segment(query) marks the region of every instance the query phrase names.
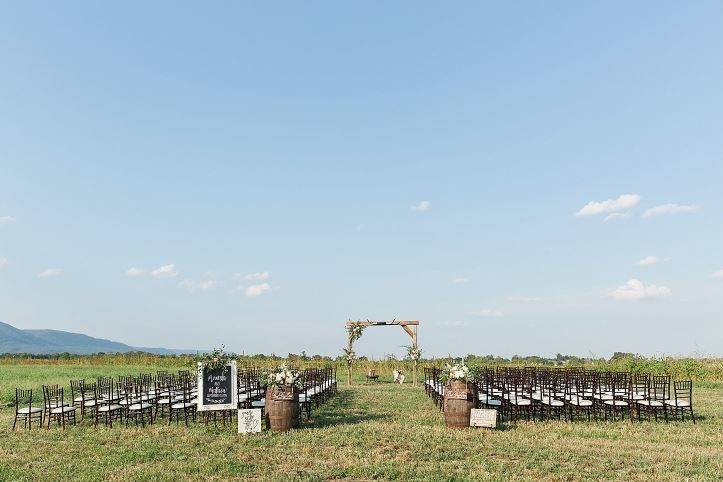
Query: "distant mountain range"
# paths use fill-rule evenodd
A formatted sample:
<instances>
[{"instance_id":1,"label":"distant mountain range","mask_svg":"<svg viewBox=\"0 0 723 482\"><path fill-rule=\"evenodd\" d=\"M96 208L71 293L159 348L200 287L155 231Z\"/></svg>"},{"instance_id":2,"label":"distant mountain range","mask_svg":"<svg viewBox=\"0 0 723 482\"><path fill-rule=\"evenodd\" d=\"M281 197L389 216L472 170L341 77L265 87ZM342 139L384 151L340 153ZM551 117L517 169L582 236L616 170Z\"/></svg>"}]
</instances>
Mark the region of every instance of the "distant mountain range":
<instances>
[{"instance_id":1,"label":"distant mountain range","mask_svg":"<svg viewBox=\"0 0 723 482\"><path fill-rule=\"evenodd\" d=\"M173 354L196 353L196 350L181 350L161 348L135 347L105 339L95 338L87 335L57 330L44 330L18 329L9 324L0 322L0 353L16 353L49 354L65 353L80 354L107 353L124 353L138 351L156 354Z\"/></svg>"}]
</instances>

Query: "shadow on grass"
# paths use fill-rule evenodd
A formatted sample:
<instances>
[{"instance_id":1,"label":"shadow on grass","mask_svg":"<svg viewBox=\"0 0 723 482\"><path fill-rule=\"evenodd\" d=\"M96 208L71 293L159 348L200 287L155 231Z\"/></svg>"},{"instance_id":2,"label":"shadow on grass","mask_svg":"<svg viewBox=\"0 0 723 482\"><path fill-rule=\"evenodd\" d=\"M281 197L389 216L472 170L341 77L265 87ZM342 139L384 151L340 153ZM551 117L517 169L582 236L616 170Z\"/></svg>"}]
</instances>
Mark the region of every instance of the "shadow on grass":
<instances>
[{"instance_id":1,"label":"shadow on grass","mask_svg":"<svg viewBox=\"0 0 723 482\"><path fill-rule=\"evenodd\" d=\"M386 420L391 420L391 416L386 414L374 413L373 408L369 409L356 403L357 393L351 390L339 390L338 393L321 406L312 408L312 413L311 420L303 423L303 427L308 428L322 428L332 426L348 425L361 423L369 421Z\"/></svg>"}]
</instances>

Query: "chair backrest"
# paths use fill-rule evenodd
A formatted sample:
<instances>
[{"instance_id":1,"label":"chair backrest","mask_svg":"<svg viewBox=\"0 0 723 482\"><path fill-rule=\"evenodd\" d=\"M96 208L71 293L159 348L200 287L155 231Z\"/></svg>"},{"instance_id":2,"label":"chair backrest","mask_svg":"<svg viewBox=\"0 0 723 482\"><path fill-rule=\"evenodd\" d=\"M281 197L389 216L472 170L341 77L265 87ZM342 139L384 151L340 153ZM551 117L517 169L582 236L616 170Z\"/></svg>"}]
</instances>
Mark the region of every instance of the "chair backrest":
<instances>
[{"instance_id":1,"label":"chair backrest","mask_svg":"<svg viewBox=\"0 0 723 482\"><path fill-rule=\"evenodd\" d=\"M64 389L56 385L48 385L50 386L43 385L44 398L44 402L46 411L50 411L54 408L64 406Z\"/></svg>"},{"instance_id":2,"label":"chair backrest","mask_svg":"<svg viewBox=\"0 0 723 482\"><path fill-rule=\"evenodd\" d=\"M654 375L652 378L651 398L658 401L664 401L669 398L670 382L670 375Z\"/></svg>"},{"instance_id":3,"label":"chair backrest","mask_svg":"<svg viewBox=\"0 0 723 482\"><path fill-rule=\"evenodd\" d=\"M648 374L644 374L638 373L633 376L631 380L631 387L632 385L631 395L643 395L648 398L650 391L650 377Z\"/></svg>"},{"instance_id":4,"label":"chair backrest","mask_svg":"<svg viewBox=\"0 0 723 482\"><path fill-rule=\"evenodd\" d=\"M32 407L32 389L25 390L16 388L15 395L15 408L16 414L19 412L20 408L24 408L27 407L29 411Z\"/></svg>"},{"instance_id":5,"label":"chair backrest","mask_svg":"<svg viewBox=\"0 0 723 482\"><path fill-rule=\"evenodd\" d=\"M684 381L673 381L673 387L674 397L676 402L684 401L692 403L692 381L688 380Z\"/></svg>"}]
</instances>

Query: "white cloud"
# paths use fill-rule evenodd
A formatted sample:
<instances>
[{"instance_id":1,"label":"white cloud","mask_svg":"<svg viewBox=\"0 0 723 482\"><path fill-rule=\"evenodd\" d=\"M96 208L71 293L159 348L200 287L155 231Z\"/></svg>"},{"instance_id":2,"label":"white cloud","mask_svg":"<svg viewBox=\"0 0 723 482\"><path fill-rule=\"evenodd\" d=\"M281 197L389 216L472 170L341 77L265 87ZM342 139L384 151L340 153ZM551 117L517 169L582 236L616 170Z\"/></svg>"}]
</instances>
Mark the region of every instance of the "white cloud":
<instances>
[{"instance_id":1,"label":"white cloud","mask_svg":"<svg viewBox=\"0 0 723 482\"><path fill-rule=\"evenodd\" d=\"M641 266L651 266L660 263L661 261L658 257L654 256L647 256L636 263L636 265Z\"/></svg>"},{"instance_id":2,"label":"white cloud","mask_svg":"<svg viewBox=\"0 0 723 482\"><path fill-rule=\"evenodd\" d=\"M358 224L355 228L355 229L357 232L361 232L365 227L365 225L363 224Z\"/></svg>"},{"instance_id":3,"label":"white cloud","mask_svg":"<svg viewBox=\"0 0 723 482\"><path fill-rule=\"evenodd\" d=\"M715 272L710 276L714 277L712 278L723 279L723 269L720 270Z\"/></svg>"},{"instance_id":4,"label":"white cloud","mask_svg":"<svg viewBox=\"0 0 723 482\"><path fill-rule=\"evenodd\" d=\"M1 269L6 266L7 266L9 262L7 258L3 257L0 257L0 269Z\"/></svg>"},{"instance_id":5,"label":"white cloud","mask_svg":"<svg viewBox=\"0 0 723 482\"><path fill-rule=\"evenodd\" d=\"M39 273L38 276L40 278L49 278L58 276L62 274L63 270L58 268L49 268Z\"/></svg>"},{"instance_id":6,"label":"white cloud","mask_svg":"<svg viewBox=\"0 0 723 482\"><path fill-rule=\"evenodd\" d=\"M627 219L631 217L633 214L629 211L625 212L614 212L609 214L604 218L603 222L607 222L617 220Z\"/></svg>"},{"instance_id":7,"label":"white cloud","mask_svg":"<svg viewBox=\"0 0 723 482\"><path fill-rule=\"evenodd\" d=\"M431 202L425 200L416 205L411 207L411 210L416 211L424 212L430 210L431 208Z\"/></svg>"},{"instance_id":8,"label":"white cloud","mask_svg":"<svg viewBox=\"0 0 723 482\"><path fill-rule=\"evenodd\" d=\"M248 297L257 297L267 292L271 291L271 286L267 283L258 284L249 286L245 288L245 295Z\"/></svg>"},{"instance_id":9,"label":"white cloud","mask_svg":"<svg viewBox=\"0 0 723 482\"><path fill-rule=\"evenodd\" d=\"M528 297L517 295L507 296L507 300L511 302L531 303L535 303L541 301L541 298L537 297Z\"/></svg>"},{"instance_id":10,"label":"white cloud","mask_svg":"<svg viewBox=\"0 0 723 482\"><path fill-rule=\"evenodd\" d=\"M463 284L468 282L469 280L468 278L464 277L458 277L453 279L453 283L458 284Z\"/></svg>"},{"instance_id":11,"label":"white cloud","mask_svg":"<svg viewBox=\"0 0 723 482\"><path fill-rule=\"evenodd\" d=\"M148 270L134 267L132 267L126 271L125 274L130 277L144 276L148 274Z\"/></svg>"},{"instance_id":12,"label":"white cloud","mask_svg":"<svg viewBox=\"0 0 723 482\"><path fill-rule=\"evenodd\" d=\"M624 285L619 287L611 292L610 296L615 299L624 301L641 300L662 299L670 295L672 291L668 288L663 286L657 286L652 284L646 285L642 282L636 279L631 279Z\"/></svg>"},{"instance_id":13,"label":"white cloud","mask_svg":"<svg viewBox=\"0 0 723 482\"><path fill-rule=\"evenodd\" d=\"M502 316L502 312L498 310L494 309L481 309L483 310L476 311L471 313L472 315L480 317L500 317Z\"/></svg>"},{"instance_id":14,"label":"white cloud","mask_svg":"<svg viewBox=\"0 0 723 482\"><path fill-rule=\"evenodd\" d=\"M191 292L199 291L204 292L212 291L221 286L219 281L211 278L207 278L199 281L187 280L189 279L184 280L179 283L179 287L184 288Z\"/></svg>"},{"instance_id":15,"label":"white cloud","mask_svg":"<svg viewBox=\"0 0 723 482\"><path fill-rule=\"evenodd\" d=\"M248 275L243 276L243 279L250 281L264 281L269 279L270 278L270 274L267 270L263 272L259 272L247 274Z\"/></svg>"},{"instance_id":16,"label":"white cloud","mask_svg":"<svg viewBox=\"0 0 723 482\"><path fill-rule=\"evenodd\" d=\"M628 210L632 208L638 204L641 198L638 194L624 194L615 199L610 199L603 201L592 201L587 204L574 215L578 217L596 215L604 213L611 213Z\"/></svg>"},{"instance_id":17,"label":"white cloud","mask_svg":"<svg viewBox=\"0 0 723 482\"><path fill-rule=\"evenodd\" d=\"M648 209L643 213L642 218L649 218L657 215L666 214L691 213L699 210L701 206L693 205L681 205L670 203L662 205L656 206Z\"/></svg>"},{"instance_id":18,"label":"white cloud","mask_svg":"<svg viewBox=\"0 0 723 482\"><path fill-rule=\"evenodd\" d=\"M1 226L14 223L15 222L15 218L14 217L5 215L7 216L1 216L0 219L0 226Z\"/></svg>"},{"instance_id":19,"label":"white cloud","mask_svg":"<svg viewBox=\"0 0 723 482\"><path fill-rule=\"evenodd\" d=\"M150 272L150 275L155 278L165 278L175 277L179 274L175 269L175 264L167 264L169 265L164 265Z\"/></svg>"}]
</instances>

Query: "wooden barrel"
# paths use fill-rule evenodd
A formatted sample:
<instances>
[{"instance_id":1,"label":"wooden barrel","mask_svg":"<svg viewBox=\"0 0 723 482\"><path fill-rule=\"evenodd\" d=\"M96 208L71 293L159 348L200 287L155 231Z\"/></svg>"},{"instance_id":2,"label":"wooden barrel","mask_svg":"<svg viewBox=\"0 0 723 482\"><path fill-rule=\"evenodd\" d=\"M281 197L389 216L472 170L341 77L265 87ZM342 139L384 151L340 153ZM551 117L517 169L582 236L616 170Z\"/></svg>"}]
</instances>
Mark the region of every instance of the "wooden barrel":
<instances>
[{"instance_id":1,"label":"wooden barrel","mask_svg":"<svg viewBox=\"0 0 723 482\"><path fill-rule=\"evenodd\" d=\"M447 427L458 428L469 428L471 409L475 407L472 389L463 381L453 381L445 387L444 404L443 408L444 412L445 423Z\"/></svg>"},{"instance_id":2,"label":"wooden barrel","mask_svg":"<svg viewBox=\"0 0 723 482\"><path fill-rule=\"evenodd\" d=\"M298 413L299 407L298 394L295 390L289 399L289 392L282 392L278 393L274 387L267 389L265 409L269 424L269 428L273 431L287 431L298 426Z\"/></svg>"}]
</instances>

